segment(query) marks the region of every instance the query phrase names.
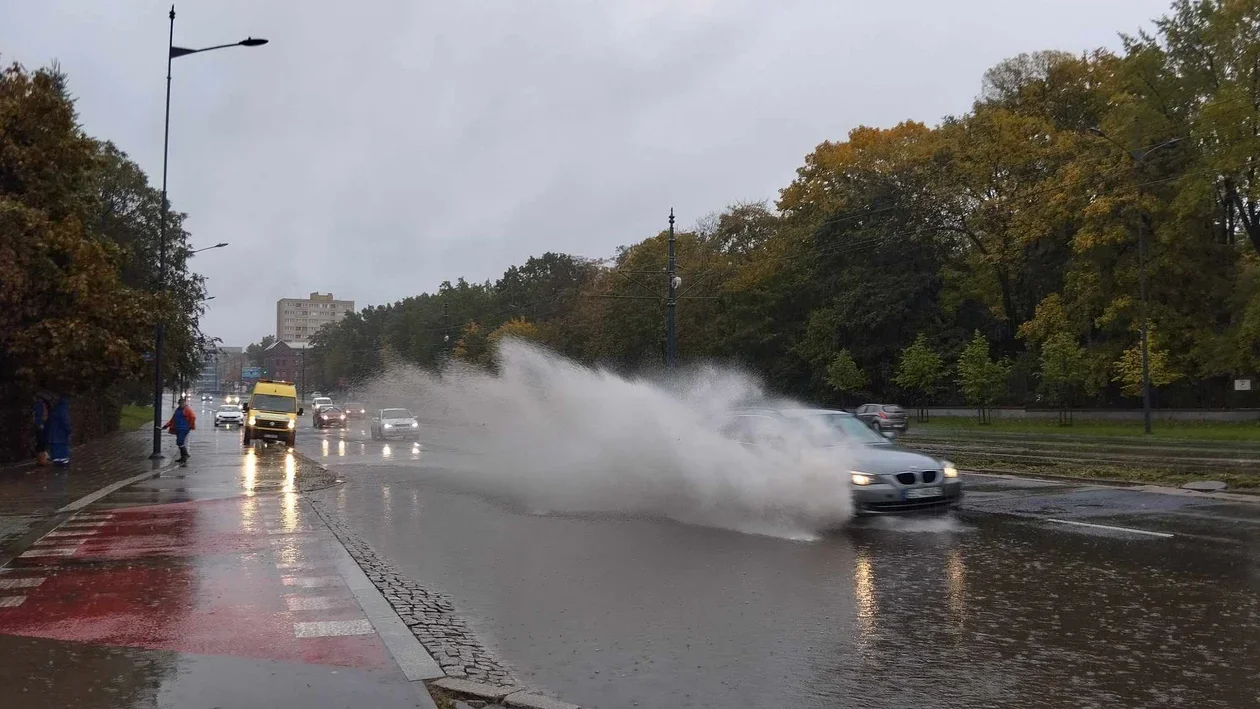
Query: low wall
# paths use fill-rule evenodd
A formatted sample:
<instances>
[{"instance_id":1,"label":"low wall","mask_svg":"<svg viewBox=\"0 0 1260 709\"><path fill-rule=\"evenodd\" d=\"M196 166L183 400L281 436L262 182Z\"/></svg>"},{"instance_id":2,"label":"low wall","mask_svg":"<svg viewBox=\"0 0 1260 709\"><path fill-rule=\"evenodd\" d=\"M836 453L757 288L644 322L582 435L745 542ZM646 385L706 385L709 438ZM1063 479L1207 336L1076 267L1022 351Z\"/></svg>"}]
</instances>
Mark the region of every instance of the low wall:
<instances>
[{"instance_id":1,"label":"low wall","mask_svg":"<svg viewBox=\"0 0 1260 709\"><path fill-rule=\"evenodd\" d=\"M1152 413L1152 420L1173 421L1206 421L1231 422L1260 420L1260 409L1240 409L1220 410L1198 409L1154 409ZM1124 421L1142 421L1144 412L1140 409L1072 409L1072 415L1077 420ZM1028 409L1020 407L1002 407L989 410L993 419L1057 419L1060 413L1055 409ZM977 417L977 410L973 408L939 407L928 407L931 416L954 417ZM916 411L914 407L906 407L910 412Z\"/></svg>"}]
</instances>

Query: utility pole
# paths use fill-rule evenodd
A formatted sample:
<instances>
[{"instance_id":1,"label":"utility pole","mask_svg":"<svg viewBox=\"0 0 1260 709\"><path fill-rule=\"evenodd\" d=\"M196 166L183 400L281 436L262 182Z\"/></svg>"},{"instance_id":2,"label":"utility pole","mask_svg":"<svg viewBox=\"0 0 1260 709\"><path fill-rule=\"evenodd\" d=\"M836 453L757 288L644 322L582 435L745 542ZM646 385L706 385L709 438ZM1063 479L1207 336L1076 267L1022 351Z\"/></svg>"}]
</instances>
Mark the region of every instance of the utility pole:
<instances>
[{"instance_id":1,"label":"utility pole","mask_svg":"<svg viewBox=\"0 0 1260 709\"><path fill-rule=\"evenodd\" d=\"M669 218L668 252L667 273L667 303L666 360L668 369L672 371L676 365L677 348L676 337L676 305L677 301L676 292L679 281L676 274L676 256L675 251L676 241L674 212L671 207Z\"/></svg>"}]
</instances>

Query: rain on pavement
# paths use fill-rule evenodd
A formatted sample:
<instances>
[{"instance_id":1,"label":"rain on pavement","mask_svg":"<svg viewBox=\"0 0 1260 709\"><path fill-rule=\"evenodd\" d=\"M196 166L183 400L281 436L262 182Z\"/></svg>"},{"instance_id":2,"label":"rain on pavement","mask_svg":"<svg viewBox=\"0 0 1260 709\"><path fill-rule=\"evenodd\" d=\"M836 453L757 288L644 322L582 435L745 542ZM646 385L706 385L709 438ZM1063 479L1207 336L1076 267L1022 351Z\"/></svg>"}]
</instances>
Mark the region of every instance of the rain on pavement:
<instances>
[{"instance_id":1,"label":"rain on pavement","mask_svg":"<svg viewBox=\"0 0 1260 709\"><path fill-rule=\"evenodd\" d=\"M436 484L425 474L456 454L429 436L418 444L371 441L363 424L342 431L303 431L298 450L331 467L346 483L313 494L333 507L357 534L413 577L447 595L522 680L589 707L875 707L1250 706L1260 701L1260 506L1211 498L972 475L965 509L949 517L865 520L813 542L792 541L654 520L590 515L534 515Z\"/></svg>"}]
</instances>

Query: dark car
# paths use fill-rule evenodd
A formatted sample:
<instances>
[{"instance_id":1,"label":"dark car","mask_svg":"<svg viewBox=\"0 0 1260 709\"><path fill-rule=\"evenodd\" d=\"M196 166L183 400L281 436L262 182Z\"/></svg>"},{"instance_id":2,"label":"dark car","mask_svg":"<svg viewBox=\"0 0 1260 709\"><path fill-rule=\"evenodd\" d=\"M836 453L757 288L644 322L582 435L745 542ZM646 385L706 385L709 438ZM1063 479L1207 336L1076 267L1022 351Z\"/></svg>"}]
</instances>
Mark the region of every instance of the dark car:
<instances>
[{"instance_id":1,"label":"dark car","mask_svg":"<svg viewBox=\"0 0 1260 709\"><path fill-rule=\"evenodd\" d=\"M857 408L853 414L877 432L890 431L906 432L908 428L908 417L906 412L901 406L893 404L867 404Z\"/></svg>"},{"instance_id":2,"label":"dark car","mask_svg":"<svg viewBox=\"0 0 1260 709\"><path fill-rule=\"evenodd\" d=\"M339 406L327 405L318 409L313 416L313 423L315 428L346 428L347 415Z\"/></svg>"},{"instance_id":3,"label":"dark car","mask_svg":"<svg viewBox=\"0 0 1260 709\"><path fill-rule=\"evenodd\" d=\"M346 414L348 419L366 419L366 406L361 403L346 403L341 406Z\"/></svg>"},{"instance_id":4,"label":"dark car","mask_svg":"<svg viewBox=\"0 0 1260 709\"><path fill-rule=\"evenodd\" d=\"M963 495L963 485L957 469L952 463L894 444L889 438L894 433L877 434L852 414L842 411L815 409L752 409L736 412L722 427L722 435L749 446L787 446L801 441L803 432L828 431L820 442L826 446L844 447L837 455L836 484L848 486L855 514L860 516L946 510L958 505Z\"/></svg>"}]
</instances>

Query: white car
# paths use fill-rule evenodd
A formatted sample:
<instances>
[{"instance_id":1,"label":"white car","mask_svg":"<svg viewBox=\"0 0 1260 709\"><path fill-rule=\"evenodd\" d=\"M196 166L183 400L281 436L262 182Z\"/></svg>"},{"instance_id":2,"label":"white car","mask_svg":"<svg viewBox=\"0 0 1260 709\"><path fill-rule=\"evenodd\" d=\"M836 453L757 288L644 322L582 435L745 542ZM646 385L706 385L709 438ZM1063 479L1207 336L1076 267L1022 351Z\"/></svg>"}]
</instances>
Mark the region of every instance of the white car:
<instances>
[{"instance_id":1,"label":"white car","mask_svg":"<svg viewBox=\"0 0 1260 709\"><path fill-rule=\"evenodd\" d=\"M370 426L370 432L372 440L387 440L391 438L404 438L414 440L419 439L419 425L416 419L408 410L399 408L377 410Z\"/></svg>"},{"instance_id":2,"label":"white car","mask_svg":"<svg viewBox=\"0 0 1260 709\"><path fill-rule=\"evenodd\" d=\"M223 404L214 413L213 423L214 427L236 425L238 426L243 425L244 419L243 411L241 406L232 404Z\"/></svg>"}]
</instances>

